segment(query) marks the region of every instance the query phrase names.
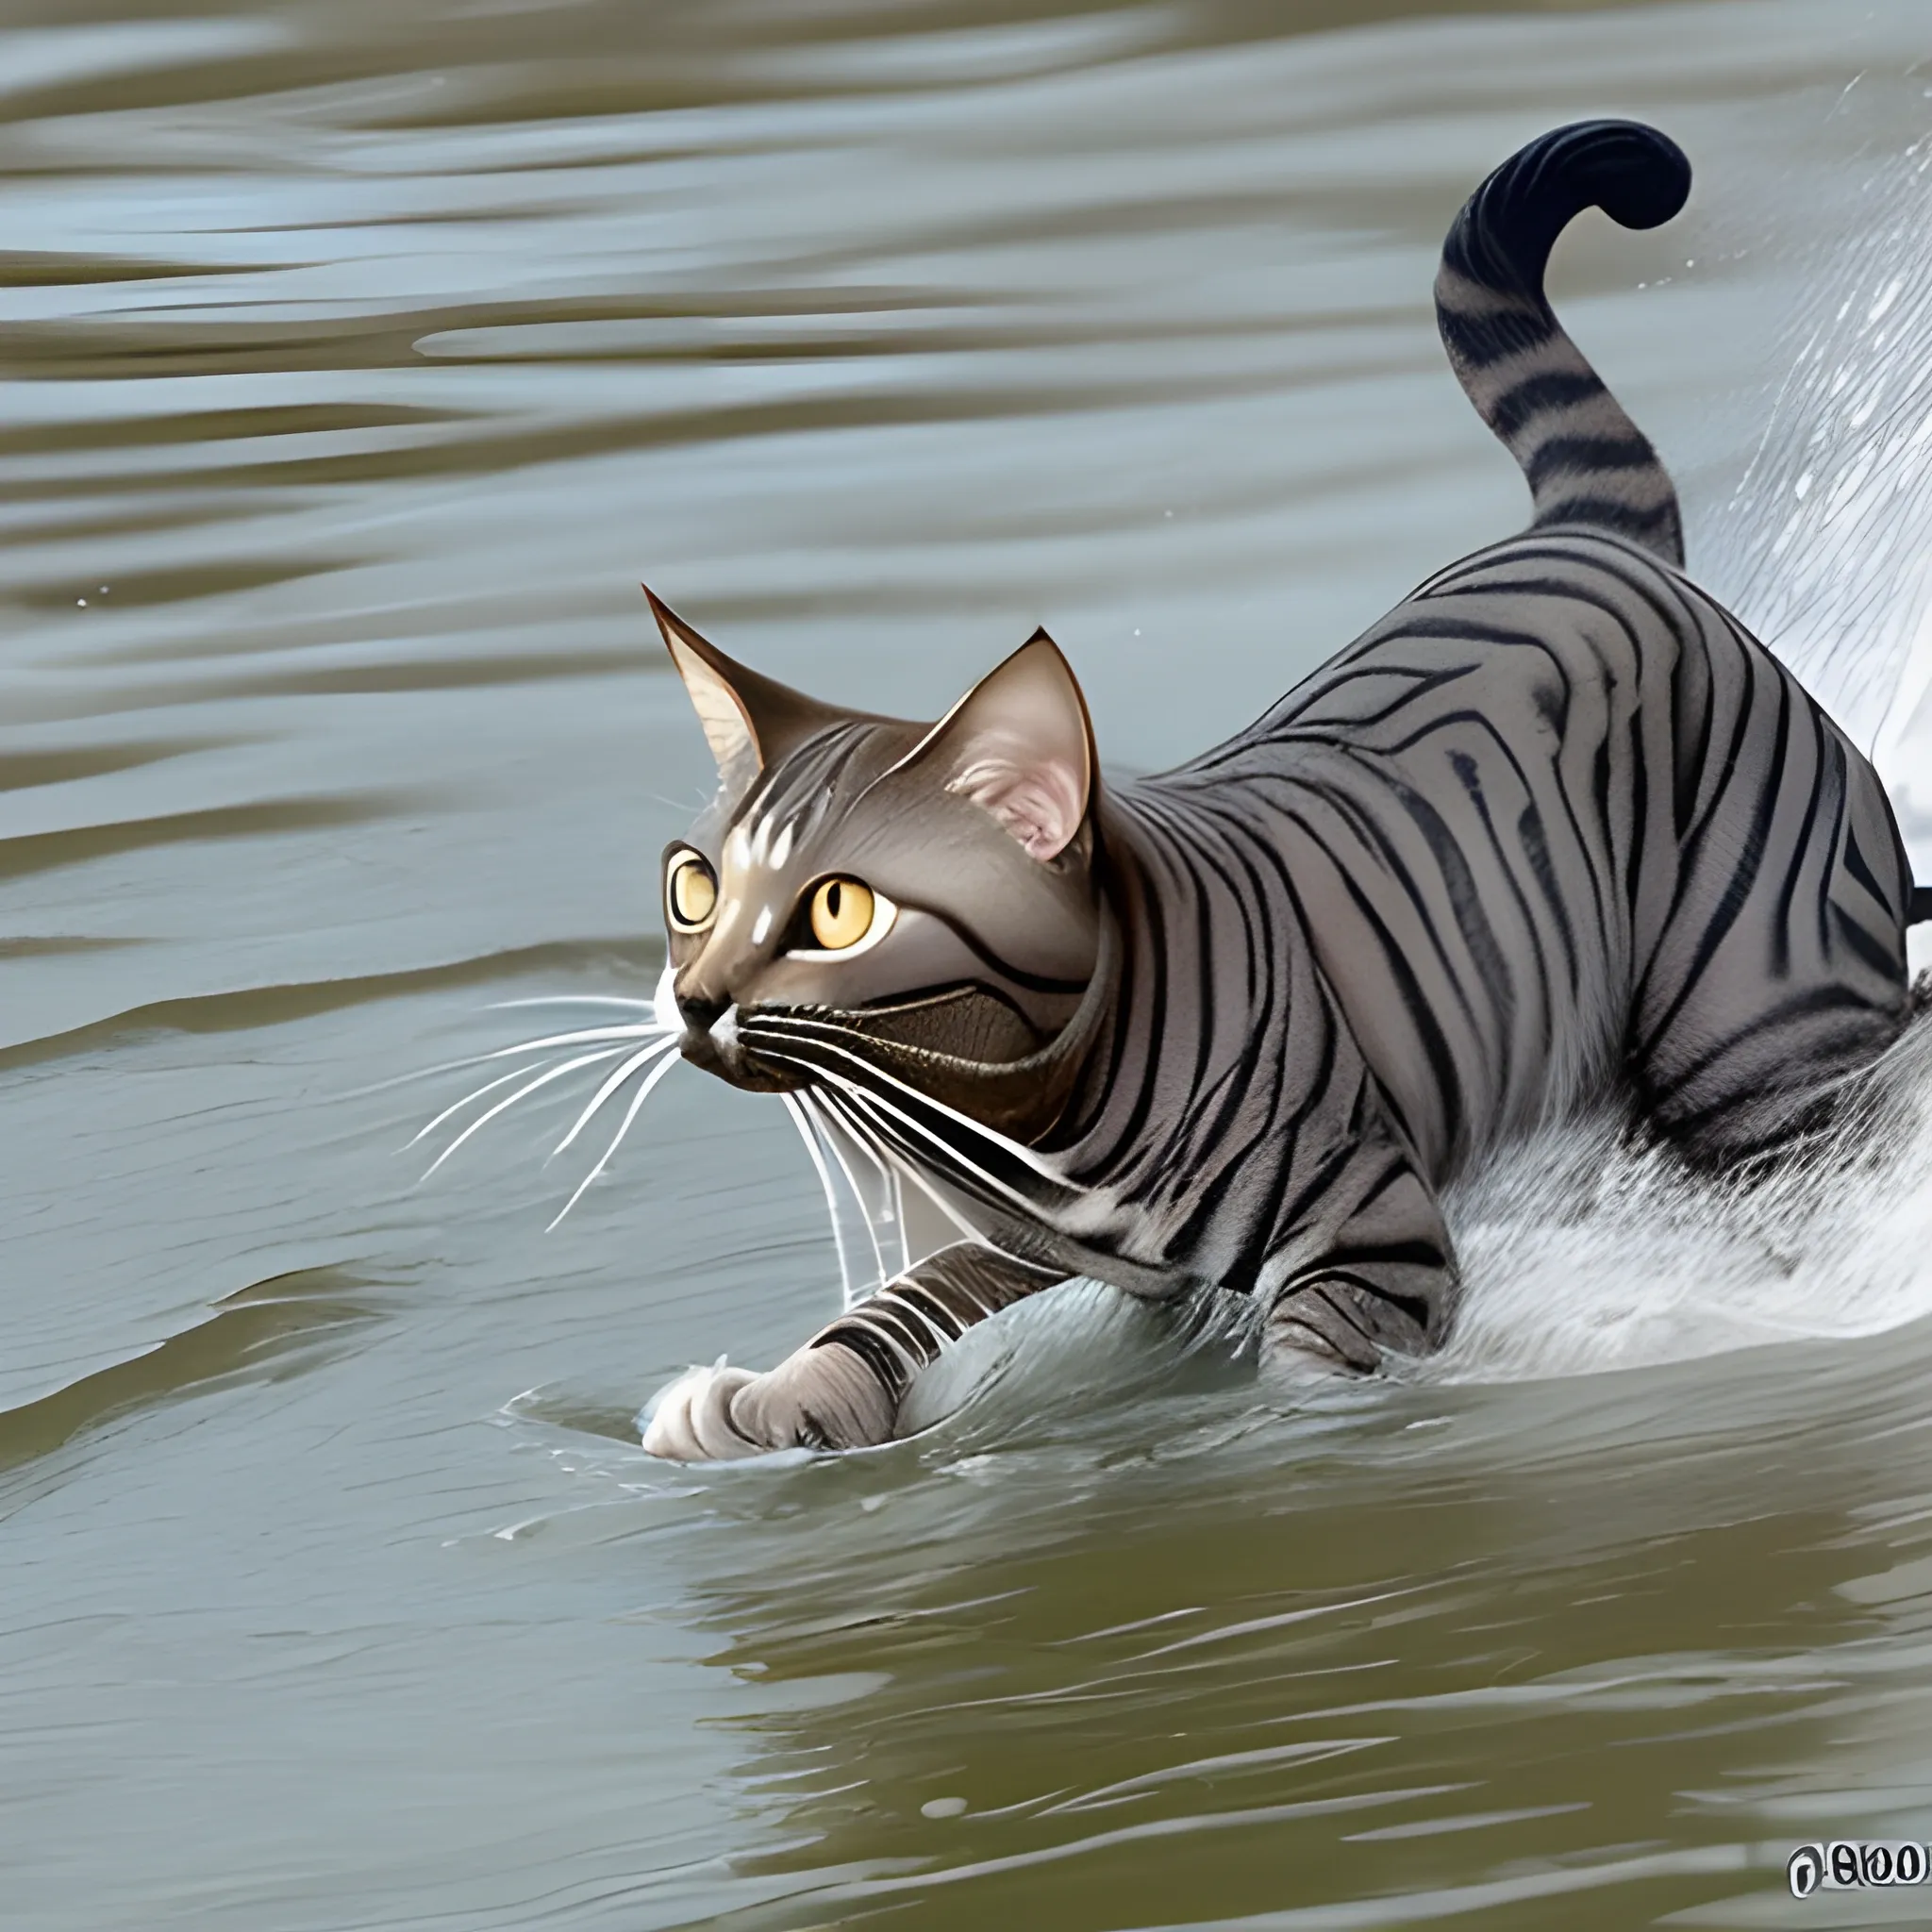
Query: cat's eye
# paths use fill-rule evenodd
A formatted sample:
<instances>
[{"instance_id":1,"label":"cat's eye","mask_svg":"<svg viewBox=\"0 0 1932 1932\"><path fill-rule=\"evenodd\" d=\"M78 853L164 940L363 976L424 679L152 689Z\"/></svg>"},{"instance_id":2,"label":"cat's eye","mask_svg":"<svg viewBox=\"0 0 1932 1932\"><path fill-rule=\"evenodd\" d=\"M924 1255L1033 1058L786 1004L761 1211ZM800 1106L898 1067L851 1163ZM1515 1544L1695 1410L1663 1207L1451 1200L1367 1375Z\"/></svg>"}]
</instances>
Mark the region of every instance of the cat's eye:
<instances>
[{"instance_id":1,"label":"cat's eye","mask_svg":"<svg viewBox=\"0 0 1932 1932\"><path fill-rule=\"evenodd\" d=\"M811 890L800 910L789 950L791 958L810 959L852 957L869 950L890 932L898 910L893 902L858 879L843 875L824 880Z\"/></svg>"},{"instance_id":2,"label":"cat's eye","mask_svg":"<svg viewBox=\"0 0 1932 1932\"><path fill-rule=\"evenodd\" d=\"M675 932L694 933L703 930L710 924L717 908L718 894L716 879L708 862L696 854L689 851L677 855L668 868L666 881L666 905L669 923Z\"/></svg>"},{"instance_id":3,"label":"cat's eye","mask_svg":"<svg viewBox=\"0 0 1932 1932\"><path fill-rule=\"evenodd\" d=\"M875 911L875 896L868 887L855 879L839 877L821 883L812 893L809 915L812 937L824 951L844 951L863 939L872 927Z\"/></svg>"}]
</instances>

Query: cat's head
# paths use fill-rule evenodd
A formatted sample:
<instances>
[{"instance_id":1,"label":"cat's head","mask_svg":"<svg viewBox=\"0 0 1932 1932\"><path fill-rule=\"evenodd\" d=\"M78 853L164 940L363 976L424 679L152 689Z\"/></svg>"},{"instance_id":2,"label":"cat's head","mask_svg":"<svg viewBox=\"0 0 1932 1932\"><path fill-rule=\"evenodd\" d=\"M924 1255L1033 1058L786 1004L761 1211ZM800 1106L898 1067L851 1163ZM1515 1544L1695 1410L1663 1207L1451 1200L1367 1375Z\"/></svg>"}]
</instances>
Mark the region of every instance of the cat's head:
<instances>
[{"instance_id":1,"label":"cat's head","mask_svg":"<svg viewBox=\"0 0 1932 1932\"><path fill-rule=\"evenodd\" d=\"M908 722L826 706L733 662L654 597L651 606L718 765L720 792L689 835L665 849L661 890L684 1057L739 1086L765 1091L886 1077L1001 1132L1029 1141L1046 1130L1067 1096L1073 1034L1086 1032L1108 929L1094 874L1097 774L1090 719L1070 666L1042 630L982 679L936 725Z\"/></svg>"}]
</instances>

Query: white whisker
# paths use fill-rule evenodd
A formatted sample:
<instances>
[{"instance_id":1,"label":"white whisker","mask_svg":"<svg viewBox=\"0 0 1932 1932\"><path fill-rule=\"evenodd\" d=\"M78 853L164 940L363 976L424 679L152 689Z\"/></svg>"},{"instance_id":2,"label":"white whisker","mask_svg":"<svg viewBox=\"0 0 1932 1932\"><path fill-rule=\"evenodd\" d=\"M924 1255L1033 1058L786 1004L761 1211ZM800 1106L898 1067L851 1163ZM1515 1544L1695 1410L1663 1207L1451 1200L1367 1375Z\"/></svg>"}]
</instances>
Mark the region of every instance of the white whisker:
<instances>
[{"instance_id":1,"label":"white whisker","mask_svg":"<svg viewBox=\"0 0 1932 1932\"><path fill-rule=\"evenodd\" d=\"M833 1181L820 1144L821 1130L804 1096L791 1092L781 1092L780 1097L803 1141L824 1192L844 1289L849 1302L852 1293L853 1273Z\"/></svg>"},{"instance_id":2,"label":"white whisker","mask_svg":"<svg viewBox=\"0 0 1932 1932\"><path fill-rule=\"evenodd\" d=\"M613 1093L637 1069L677 1044L677 1037L652 1041L627 1059L605 1079L563 1139L546 1158L553 1158L570 1146L584 1127Z\"/></svg>"},{"instance_id":3,"label":"white whisker","mask_svg":"<svg viewBox=\"0 0 1932 1932\"><path fill-rule=\"evenodd\" d=\"M425 1181L472 1136L491 1121L531 1092L584 1066L594 1064L615 1056L623 1048L609 1048L599 1052L576 1057L548 1070L488 1109L459 1134L421 1177Z\"/></svg>"},{"instance_id":4,"label":"white whisker","mask_svg":"<svg viewBox=\"0 0 1932 1932\"><path fill-rule=\"evenodd\" d=\"M829 1083L858 1103L862 1110L881 1123L880 1138L890 1144L909 1135L917 1138L906 1150L914 1166L920 1164L915 1151L918 1141L925 1142L955 1167L987 1190L1032 1214L1038 1211L1037 1204L980 1165L915 1116L847 1076L822 1064L759 1040L755 1049L767 1058L792 1062L810 1071L820 1081ZM1028 1157L1028 1164L1058 1185L1075 1191L1075 1184L1062 1181L1025 1149L935 1103L927 1103L946 1118L957 1119L985 1140L1005 1149L1011 1148ZM893 1082L903 1091L913 1092L901 1083Z\"/></svg>"},{"instance_id":5,"label":"white whisker","mask_svg":"<svg viewBox=\"0 0 1932 1932\"><path fill-rule=\"evenodd\" d=\"M912 1258L906 1238L903 1197L896 1174L891 1173L869 1134L820 1107L812 1091L784 1096L811 1155L824 1191L848 1307L869 1295L886 1279L903 1271ZM855 1271L857 1241L848 1232L838 1191L821 1150L829 1150L851 1185L850 1166L839 1153L841 1139L855 1141L886 1178L899 1254L897 1266L881 1256L876 1227L862 1199L855 1195L878 1273L869 1281Z\"/></svg>"},{"instance_id":6,"label":"white whisker","mask_svg":"<svg viewBox=\"0 0 1932 1932\"><path fill-rule=\"evenodd\" d=\"M527 1063L498 1076L468 1093L439 1114L423 1127L398 1151L405 1152L418 1143L462 1108L485 1094L529 1073L534 1063ZM623 1049L612 1048L613 1054Z\"/></svg>"},{"instance_id":7,"label":"white whisker","mask_svg":"<svg viewBox=\"0 0 1932 1932\"><path fill-rule=\"evenodd\" d=\"M620 1041L666 1036L667 1030L653 1024L597 1027L543 1037L501 1049L487 1057L500 1058L511 1054L609 1041Z\"/></svg>"},{"instance_id":8,"label":"white whisker","mask_svg":"<svg viewBox=\"0 0 1932 1932\"><path fill-rule=\"evenodd\" d=\"M489 1064L508 1057L543 1050L551 1046L582 1043L593 1039L613 1039L643 1038L669 1030L650 1025L640 1025L627 1027L596 1029L590 1032L536 1040L441 1062L341 1092L337 1098L344 1100L363 1098L440 1074Z\"/></svg>"},{"instance_id":9,"label":"white whisker","mask_svg":"<svg viewBox=\"0 0 1932 1932\"><path fill-rule=\"evenodd\" d=\"M361 1098L387 1091L398 1087L455 1071L460 1071L486 1064L505 1056L500 1050L492 1050L429 1065L365 1086L344 1091L336 1097L344 1100Z\"/></svg>"},{"instance_id":10,"label":"white whisker","mask_svg":"<svg viewBox=\"0 0 1932 1932\"><path fill-rule=\"evenodd\" d=\"M855 1138L848 1135L826 1133L826 1143L859 1209L859 1214L872 1252L875 1281L883 1283L895 1272L889 1265L870 1206L841 1143L842 1139Z\"/></svg>"},{"instance_id":11,"label":"white whisker","mask_svg":"<svg viewBox=\"0 0 1932 1932\"><path fill-rule=\"evenodd\" d=\"M606 1006L650 1012L655 1010L655 1000L622 996L583 994L527 997L490 1003L485 1010L498 1010L552 1006Z\"/></svg>"},{"instance_id":12,"label":"white whisker","mask_svg":"<svg viewBox=\"0 0 1932 1932\"><path fill-rule=\"evenodd\" d=\"M916 1164L906 1170L922 1192L945 1220L949 1221L966 1237L976 1241L984 1239L979 1230L964 1218L957 1207L930 1182ZM841 1109L840 1115L841 1124L847 1133L873 1153L875 1160L885 1158L874 1148L874 1130L860 1116Z\"/></svg>"},{"instance_id":13,"label":"white whisker","mask_svg":"<svg viewBox=\"0 0 1932 1932\"><path fill-rule=\"evenodd\" d=\"M768 1043L771 1035L807 1043L855 1066L881 1087L891 1089L935 1116L952 1124L1060 1187L1074 1192L1087 1191L1032 1148L990 1127L867 1061L864 1057L837 1042L839 1030L823 1023L805 1022L760 1012L751 1024L742 1023L747 1045L810 1069L818 1076L875 1102L917 1132L958 1154L941 1136L886 1095L831 1070L819 1060L790 1055Z\"/></svg>"},{"instance_id":14,"label":"white whisker","mask_svg":"<svg viewBox=\"0 0 1932 1932\"><path fill-rule=\"evenodd\" d=\"M554 1230L593 1181L602 1174L625 1136L645 1100L667 1073L681 1063L679 1057L672 1056L662 1059L641 1080L616 1133L603 1156L579 1185L558 1214L545 1229L546 1233Z\"/></svg>"}]
</instances>

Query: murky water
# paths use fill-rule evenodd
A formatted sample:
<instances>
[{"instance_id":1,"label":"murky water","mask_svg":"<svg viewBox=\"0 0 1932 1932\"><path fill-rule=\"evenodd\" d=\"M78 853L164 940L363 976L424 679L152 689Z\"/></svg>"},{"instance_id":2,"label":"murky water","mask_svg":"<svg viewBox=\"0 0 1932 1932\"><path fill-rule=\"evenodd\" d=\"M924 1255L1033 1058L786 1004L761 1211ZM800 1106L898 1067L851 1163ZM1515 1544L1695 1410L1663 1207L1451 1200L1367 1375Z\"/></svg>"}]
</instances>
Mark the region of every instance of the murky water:
<instances>
[{"instance_id":1,"label":"murky water","mask_svg":"<svg viewBox=\"0 0 1932 1932\"><path fill-rule=\"evenodd\" d=\"M8 1924L48 1929L744 1925L1482 1927L1925 1924L1923 1896L1790 1900L1781 1862L1801 1838L1932 1833L1932 1169L1907 1102L1852 1191L1780 1219L1707 1212L1572 1138L1464 1204L1479 1280L1461 1354L1426 1379L1271 1410L1224 1339L1076 1288L985 1337L931 1406L987 1386L921 1440L839 1462L685 1473L641 1457L638 1406L692 1359L774 1360L837 1299L816 1183L781 1113L681 1070L662 1085L607 1175L546 1235L587 1165L542 1158L583 1093L564 1080L481 1131L425 1184L414 1130L482 1076L449 1068L554 1018L500 1001L647 992L658 964L655 864L709 769L634 587L642 575L736 654L846 702L929 715L1043 619L1074 658L1113 762L1150 768L1240 724L1423 574L1521 519L1522 488L1441 366L1426 308L1435 247L1461 194L1523 137L1586 111L1657 118L1701 169L1685 220L1643 238L1583 224L1557 264L1566 314L1683 479L1695 555L1880 743L1932 878L1924 442L1932 42L1914 0L1491 10L1375 3L1098 7L303 1L169 13L145 0L11 0L0 39L0 1870Z\"/></svg>"}]
</instances>

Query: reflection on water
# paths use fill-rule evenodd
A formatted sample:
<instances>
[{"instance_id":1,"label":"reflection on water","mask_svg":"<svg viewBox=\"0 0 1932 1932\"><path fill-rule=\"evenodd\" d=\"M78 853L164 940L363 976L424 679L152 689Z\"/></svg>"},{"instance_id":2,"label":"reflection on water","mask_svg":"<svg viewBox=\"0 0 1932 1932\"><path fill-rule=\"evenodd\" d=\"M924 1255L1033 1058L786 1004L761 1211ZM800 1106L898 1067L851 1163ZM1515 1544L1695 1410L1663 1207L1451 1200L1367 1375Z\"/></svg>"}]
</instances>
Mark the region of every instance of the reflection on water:
<instances>
[{"instance_id":1,"label":"reflection on water","mask_svg":"<svg viewBox=\"0 0 1932 1932\"><path fill-rule=\"evenodd\" d=\"M1258 1442L1151 1461L1123 1441L1103 1469L1008 1454L943 1471L918 1488L811 1500L827 1545L808 1556L767 1524L734 1524L733 1581L705 1591L733 1668L758 1685L814 1693L745 1721L746 1777L779 1842L747 1869L807 1877L810 1890L745 1924L861 1924L916 1897L922 1924L966 1926L1002 1910L1075 1925L1182 1924L1274 1910L1269 1924L1398 1924L1417 1917L1524 1907L1520 1924L1544 1924L1556 1897L1568 1924L1628 1925L1634 1898L1725 1897L1782 1864L1775 1834L1752 1819L1751 1799L1842 1748L1847 1710L1821 1713L1819 1670L1802 1652L1857 1651L1880 1626L1839 1591L1859 1569L1835 1511L1793 1495L1774 1519L1730 1521L1714 1496L1684 1496L1684 1456L1641 1454L1607 1485L1566 1457L1557 1405L1541 1403L1491 1440L1465 1446L1466 1410L1408 1407L1307 1440L1275 1429ZM1690 1459L1699 1476L1749 1450L1735 1435ZM1641 1536L1606 1535L1603 1516L1641 1519Z\"/></svg>"},{"instance_id":2,"label":"reflection on water","mask_svg":"<svg viewBox=\"0 0 1932 1932\"><path fill-rule=\"evenodd\" d=\"M1270 1407L1227 1310L1162 1314L1070 1290L977 1336L917 1440L837 1463L685 1472L642 1458L630 1419L688 1361L774 1358L837 1300L815 1181L782 1115L675 1069L608 1175L546 1236L580 1171L544 1159L587 1095L562 1081L491 1123L425 1183L408 1140L529 1026L507 1000L649 995L658 968L655 856L701 797L708 760L642 622L641 576L746 658L845 702L927 716L1044 620L1077 662L1110 760L1147 769L1234 728L1427 571L1521 518L1522 487L1447 377L1428 321L1434 249L1468 186L1527 134L1589 111L1654 115L1699 162L1691 209L1648 237L1581 223L1556 272L1566 315L1684 479L1695 560L1877 732L1929 878L1923 558L1922 9L1776 0L1603 8L1378 5L516 5L17 0L0 32L0 1248L1 1853L11 1923L51 1928L1016 1924L1061 1926L1783 1925L1782 1852L1803 1837L1927 1833L1925 1369L1908 1159L1788 1229L1684 1216L1577 1141L1468 1204L1491 1293L1448 1375ZM1808 1923L1913 1923L1908 1908L1811 1903ZM1655 1365L1773 1328L1815 1339Z\"/></svg>"}]
</instances>

